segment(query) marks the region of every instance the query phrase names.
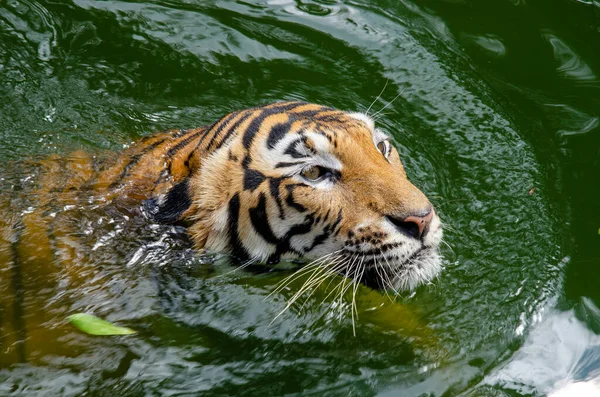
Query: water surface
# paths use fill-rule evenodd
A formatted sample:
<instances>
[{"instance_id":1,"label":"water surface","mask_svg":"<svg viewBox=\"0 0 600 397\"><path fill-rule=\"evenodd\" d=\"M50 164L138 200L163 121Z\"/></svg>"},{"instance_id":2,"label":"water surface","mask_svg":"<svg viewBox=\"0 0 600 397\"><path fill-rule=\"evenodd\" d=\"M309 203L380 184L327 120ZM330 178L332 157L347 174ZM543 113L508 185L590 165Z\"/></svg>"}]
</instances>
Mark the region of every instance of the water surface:
<instances>
[{"instance_id":1,"label":"water surface","mask_svg":"<svg viewBox=\"0 0 600 397\"><path fill-rule=\"evenodd\" d=\"M576 365L585 353L592 369L600 367L594 334L600 331L596 307L600 302L599 276L600 176L600 61L598 9L584 2L454 1L258 1L101 1L39 2L7 1L0 8L0 148L4 193L28 177L28 169L12 166L17 160L82 150L94 153L117 150L154 131L208 124L232 110L280 100L306 100L349 110L365 111L373 101L378 125L393 136L411 179L431 198L447 226L444 270L437 281L389 302L387 297L364 288L359 293L359 316L354 337L348 310L316 297L273 320L289 300L290 291L269 295L285 272L234 272L225 258L192 256L180 239L182 231L139 223L119 211L105 215L112 226L94 227L95 263L112 277L111 287L82 289L66 311L88 311L141 331L134 338L92 338L73 331L62 337L82 349L76 357L53 355L34 365L19 365L0 371L0 394L7 395L341 395L511 396L549 393L558 378L586 379L596 372L555 371L552 381L510 378L521 361L547 359L530 353L537 342L561 340L538 331L548 324L569 335L585 335L585 345L563 350L562 358Z\"/></svg>"}]
</instances>

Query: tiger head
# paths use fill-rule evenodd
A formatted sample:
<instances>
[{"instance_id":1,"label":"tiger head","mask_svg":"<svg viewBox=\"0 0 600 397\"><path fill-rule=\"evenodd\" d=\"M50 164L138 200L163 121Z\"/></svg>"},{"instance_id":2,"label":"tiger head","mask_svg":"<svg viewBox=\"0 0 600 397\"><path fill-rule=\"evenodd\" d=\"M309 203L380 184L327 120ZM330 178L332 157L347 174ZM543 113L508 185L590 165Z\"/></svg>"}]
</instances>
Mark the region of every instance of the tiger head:
<instances>
[{"instance_id":1,"label":"tiger head","mask_svg":"<svg viewBox=\"0 0 600 397\"><path fill-rule=\"evenodd\" d=\"M207 155L187 185L192 204L185 214L192 224L188 231L196 245L205 249L229 252L242 261L276 262L282 259L299 258L321 261L321 265L375 288L410 289L433 278L442 267L438 248L443 234L440 220L426 196L408 180L398 153L385 133L374 126L373 120L364 114L344 112L321 106L299 102L284 102L232 113L213 125L208 131L224 143Z\"/></svg>"}]
</instances>

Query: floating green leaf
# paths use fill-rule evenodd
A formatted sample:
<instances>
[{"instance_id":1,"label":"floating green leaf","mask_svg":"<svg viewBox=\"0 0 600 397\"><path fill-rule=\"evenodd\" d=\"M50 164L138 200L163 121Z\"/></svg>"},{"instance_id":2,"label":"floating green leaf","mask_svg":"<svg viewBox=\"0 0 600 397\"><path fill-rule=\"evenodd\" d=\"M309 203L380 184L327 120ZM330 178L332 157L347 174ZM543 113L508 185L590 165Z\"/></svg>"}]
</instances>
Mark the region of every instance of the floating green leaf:
<instances>
[{"instance_id":1,"label":"floating green leaf","mask_svg":"<svg viewBox=\"0 0 600 397\"><path fill-rule=\"evenodd\" d=\"M127 335L136 333L136 331L126 327L117 326L107 321L101 319L93 315L85 313L78 313L68 316L67 318L75 327L84 332L91 335Z\"/></svg>"}]
</instances>

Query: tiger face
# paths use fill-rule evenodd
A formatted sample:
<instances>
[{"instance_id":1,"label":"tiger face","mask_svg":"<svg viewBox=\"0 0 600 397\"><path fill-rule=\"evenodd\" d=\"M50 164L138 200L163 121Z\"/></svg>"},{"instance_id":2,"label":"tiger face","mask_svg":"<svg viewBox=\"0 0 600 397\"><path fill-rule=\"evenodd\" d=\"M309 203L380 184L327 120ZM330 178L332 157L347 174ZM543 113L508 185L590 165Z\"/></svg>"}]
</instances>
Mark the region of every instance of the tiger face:
<instances>
[{"instance_id":1,"label":"tiger face","mask_svg":"<svg viewBox=\"0 0 600 397\"><path fill-rule=\"evenodd\" d=\"M221 146L210 154L185 186L191 204L184 214L192 223L189 232L197 247L218 251L228 251L242 261L275 263L281 259L300 258L312 260L374 288L410 289L433 278L441 269L441 260L438 249L443 234L440 221L427 197L408 180L398 153L386 135L364 114L348 113L312 104L289 102L232 113L211 127Z\"/></svg>"}]
</instances>

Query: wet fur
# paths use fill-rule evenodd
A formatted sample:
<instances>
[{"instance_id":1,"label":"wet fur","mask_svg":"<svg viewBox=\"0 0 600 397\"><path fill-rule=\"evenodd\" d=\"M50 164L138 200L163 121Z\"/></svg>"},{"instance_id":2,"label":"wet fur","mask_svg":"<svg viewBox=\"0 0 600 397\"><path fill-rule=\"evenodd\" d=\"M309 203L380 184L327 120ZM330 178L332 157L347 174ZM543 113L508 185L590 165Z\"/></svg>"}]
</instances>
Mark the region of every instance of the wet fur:
<instances>
[{"instance_id":1,"label":"wet fur","mask_svg":"<svg viewBox=\"0 0 600 397\"><path fill-rule=\"evenodd\" d=\"M24 340L43 346L45 327L31 327L34 322L54 321L53 313L41 313L39 318L22 313L25 302L38 294L34 291L45 284L50 292L62 277L74 285L90 279L90 270L79 265L90 250L78 237L80 220L90 208L101 212L109 203L120 208L143 209L155 223L185 224L195 248L228 253L244 262L275 262L285 258L305 258L333 274L342 274L376 288L407 289L428 281L439 272L441 261L437 250L442 234L440 220L435 216L422 240L404 234L386 219L386 215L401 218L430 209L430 202L407 178L397 151L393 148L387 158L375 147L382 134L366 116L301 102L284 102L230 113L210 126L187 130L171 130L144 138L111 160L99 161L97 157L81 152L62 157L56 156L34 164L34 178L21 188L11 187L15 192L28 188L28 194L18 199L25 211L14 208L14 197L0 196L0 264L0 331L4 341L1 346L7 353L0 361L27 356L20 348ZM331 169L331 178L317 183L302 178L302 170L311 164Z\"/></svg>"}]
</instances>

